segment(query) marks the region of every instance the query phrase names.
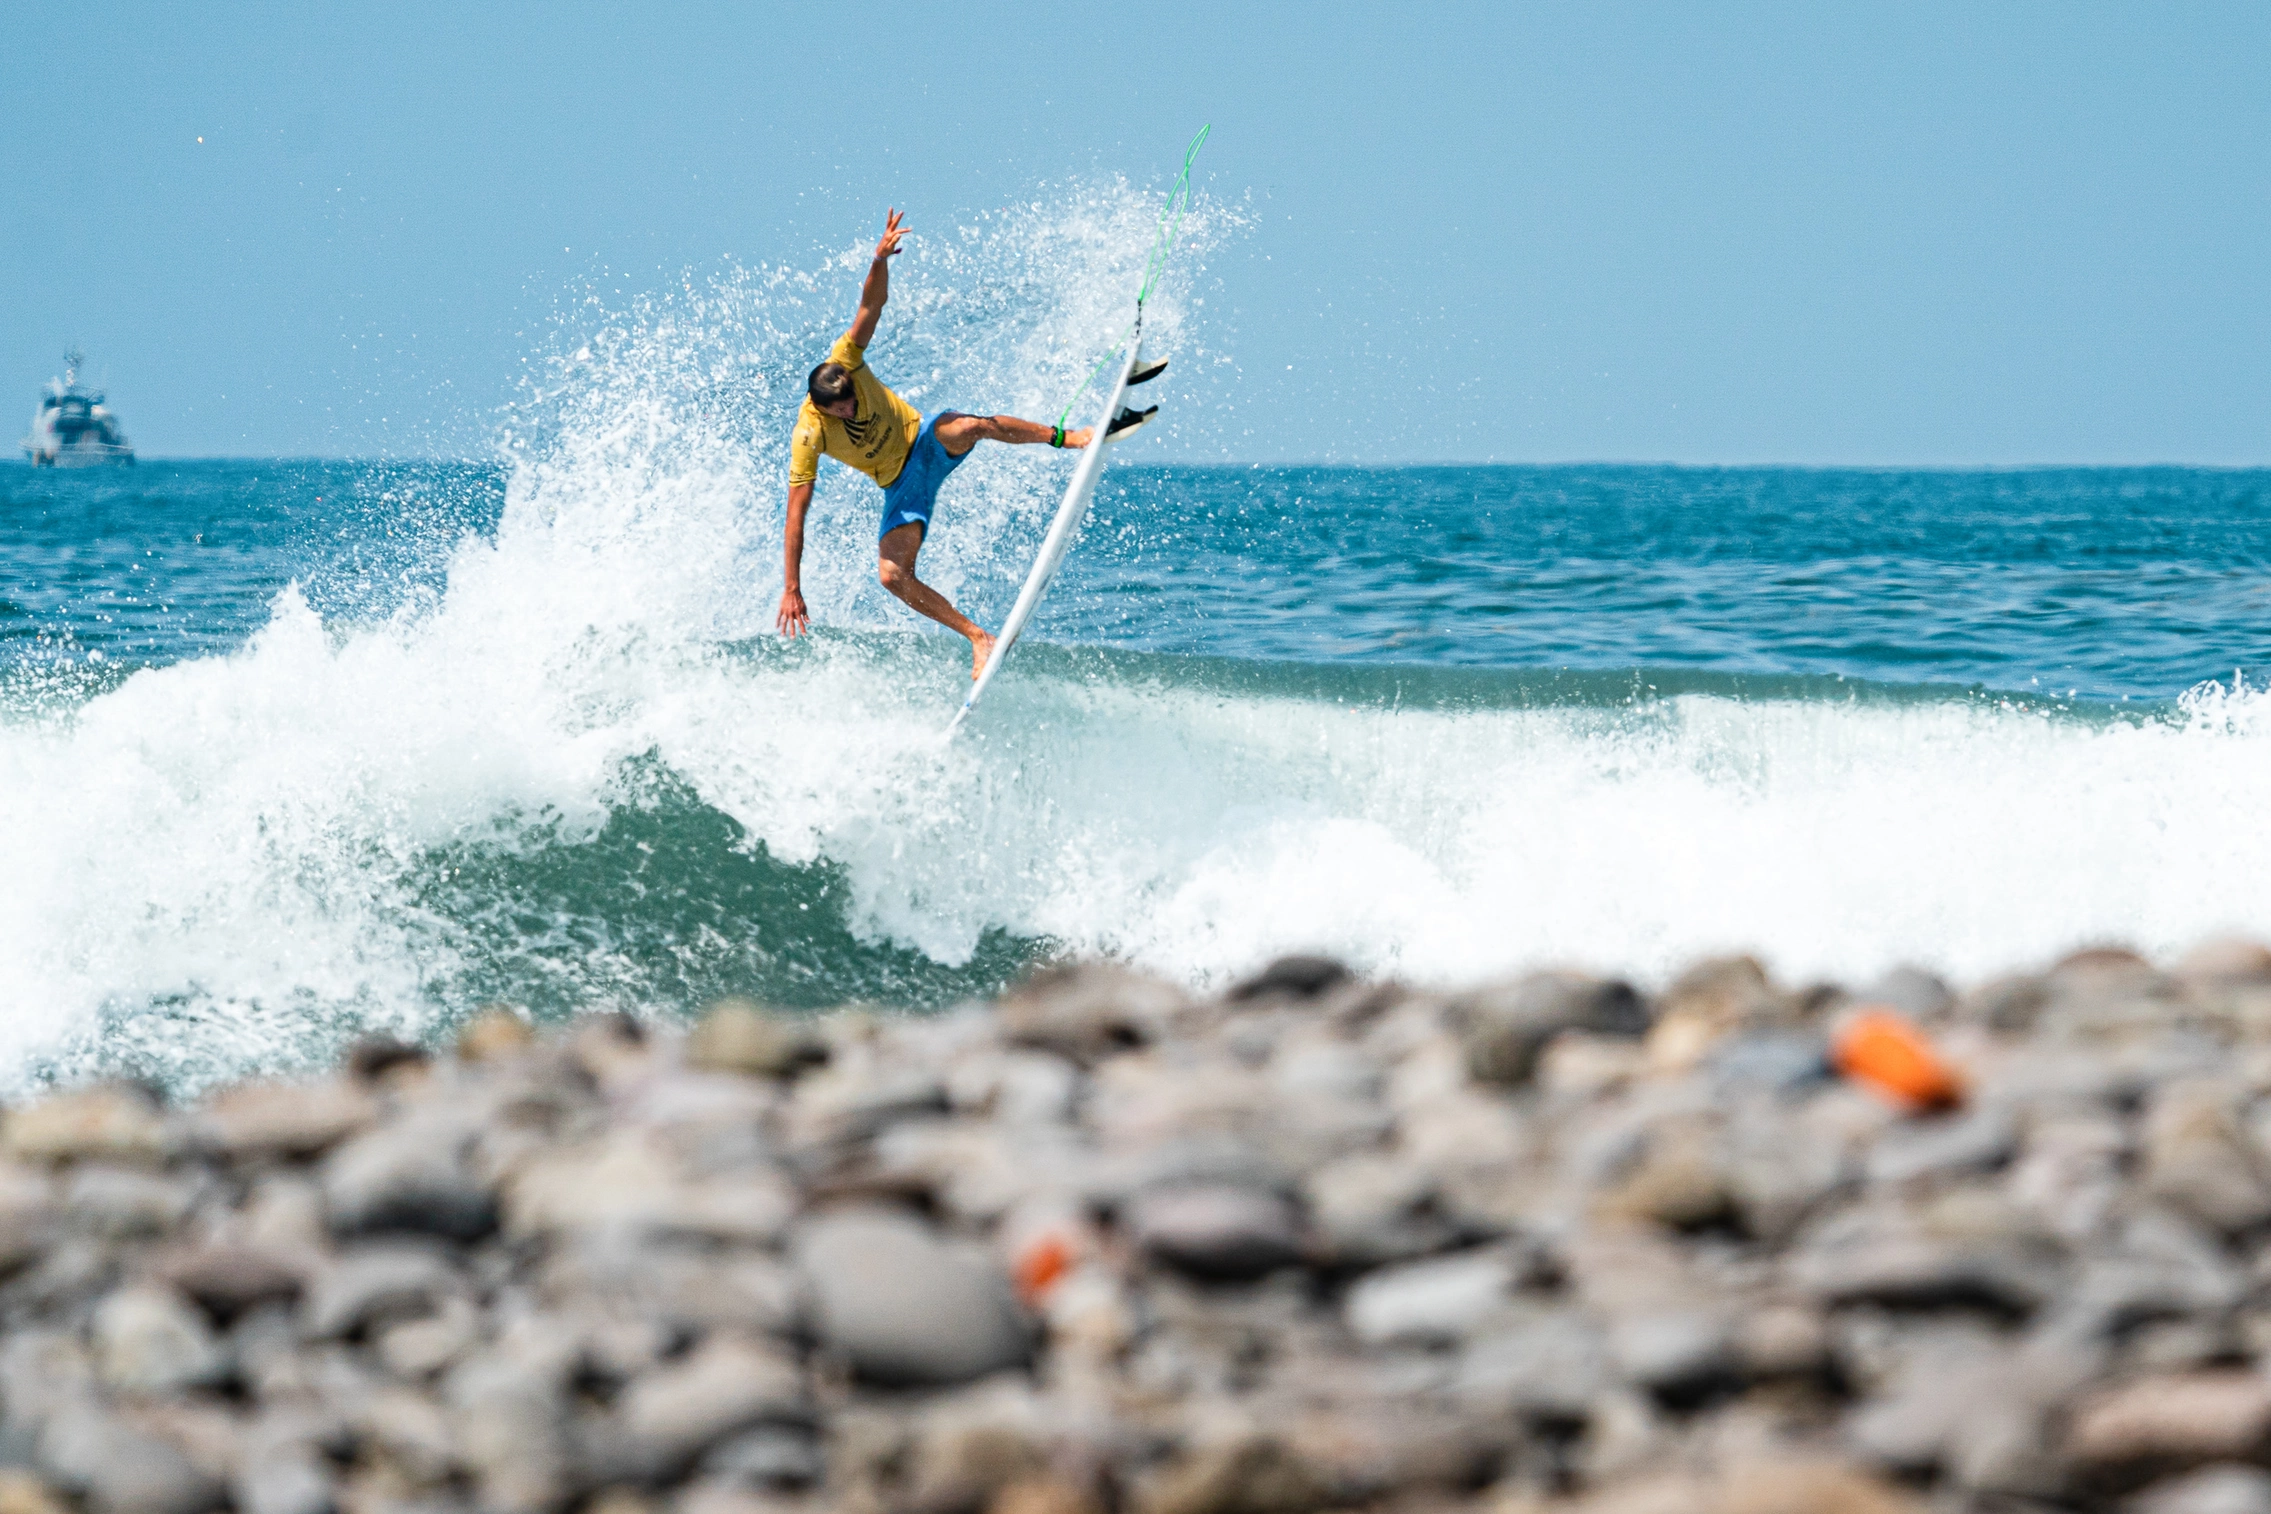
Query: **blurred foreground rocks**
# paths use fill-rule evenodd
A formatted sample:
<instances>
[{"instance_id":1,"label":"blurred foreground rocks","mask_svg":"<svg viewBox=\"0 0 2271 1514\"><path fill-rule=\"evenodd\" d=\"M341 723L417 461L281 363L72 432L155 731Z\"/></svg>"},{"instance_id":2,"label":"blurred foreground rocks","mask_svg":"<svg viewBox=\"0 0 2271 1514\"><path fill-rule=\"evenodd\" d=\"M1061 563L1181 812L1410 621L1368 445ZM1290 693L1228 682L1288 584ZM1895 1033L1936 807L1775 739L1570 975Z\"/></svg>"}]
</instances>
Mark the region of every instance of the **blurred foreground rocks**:
<instances>
[{"instance_id":1,"label":"blurred foreground rocks","mask_svg":"<svg viewBox=\"0 0 2271 1514\"><path fill-rule=\"evenodd\" d=\"M816 1510L917 1514L1295 1514L1312 1509L1597 1514L2271 1514L2271 950L2227 940L2161 965L2109 948L1960 990L1912 968L1858 986L1781 984L1747 957L1697 963L1657 991L1564 970L1437 993L1361 981L1330 960L1291 958L1211 998L1099 964L1048 969L994 1003L927 1018L791 1017L733 999L681 1032L604 1014L541 1033L506 1009L476 1016L445 1055L374 1042L322 1080L240 1086L175 1109L129 1085L71 1089L0 1115L0 1514L404 1514Z\"/></svg>"}]
</instances>

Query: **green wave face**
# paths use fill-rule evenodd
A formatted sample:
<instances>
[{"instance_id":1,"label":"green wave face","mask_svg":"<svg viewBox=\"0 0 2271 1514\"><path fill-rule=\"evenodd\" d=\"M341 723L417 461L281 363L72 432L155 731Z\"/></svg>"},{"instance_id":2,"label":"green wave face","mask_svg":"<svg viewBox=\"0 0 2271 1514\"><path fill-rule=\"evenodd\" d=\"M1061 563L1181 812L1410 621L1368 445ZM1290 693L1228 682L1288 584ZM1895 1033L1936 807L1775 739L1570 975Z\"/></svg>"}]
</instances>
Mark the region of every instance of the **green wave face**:
<instances>
[{"instance_id":1,"label":"green wave face","mask_svg":"<svg viewBox=\"0 0 2271 1514\"><path fill-rule=\"evenodd\" d=\"M552 1018L599 1006L685 1011L731 993L786 1007L820 1009L854 1002L923 1010L997 992L1045 953L1048 943L989 929L966 961L948 965L888 939L863 938L850 923L851 885L842 866L825 859L799 865L776 860L730 818L701 803L690 785L644 761L624 787L630 796L589 838L520 836L511 846L464 844L431 851L413 870L415 903L433 919L457 966L432 984L435 995L453 1006L503 1000Z\"/></svg>"}]
</instances>

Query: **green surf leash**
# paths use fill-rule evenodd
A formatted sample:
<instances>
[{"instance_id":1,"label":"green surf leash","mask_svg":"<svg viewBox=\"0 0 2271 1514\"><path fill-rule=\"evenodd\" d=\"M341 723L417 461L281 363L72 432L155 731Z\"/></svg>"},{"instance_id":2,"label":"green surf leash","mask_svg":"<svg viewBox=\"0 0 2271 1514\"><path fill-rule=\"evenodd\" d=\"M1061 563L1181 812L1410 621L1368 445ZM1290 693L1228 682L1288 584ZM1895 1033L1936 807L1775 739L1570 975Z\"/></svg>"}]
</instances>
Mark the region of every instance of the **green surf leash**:
<instances>
[{"instance_id":1,"label":"green surf leash","mask_svg":"<svg viewBox=\"0 0 2271 1514\"><path fill-rule=\"evenodd\" d=\"M1190 182L1192 167L1211 130L1211 123L1203 126L1188 146L1179 174L1171 186L1157 226L1136 303L1136 316L1113 341L1068 401L1055 424L1060 436L1073 408L1110 361L1122 349L1129 336L1139 330L1145 303L1158 287L1180 233L1181 223L1193 197Z\"/></svg>"},{"instance_id":2,"label":"green surf leash","mask_svg":"<svg viewBox=\"0 0 2271 1514\"><path fill-rule=\"evenodd\" d=\"M1179 235L1183 217L1191 201L1190 179L1192 167L1211 130L1211 123L1203 126L1189 145L1180 171L1170 190L1167 202L1162 211L1151 254L1147 262L1145 280L1137 298L1139 310L1156 288Z\"/></svg>"}]
</instances>

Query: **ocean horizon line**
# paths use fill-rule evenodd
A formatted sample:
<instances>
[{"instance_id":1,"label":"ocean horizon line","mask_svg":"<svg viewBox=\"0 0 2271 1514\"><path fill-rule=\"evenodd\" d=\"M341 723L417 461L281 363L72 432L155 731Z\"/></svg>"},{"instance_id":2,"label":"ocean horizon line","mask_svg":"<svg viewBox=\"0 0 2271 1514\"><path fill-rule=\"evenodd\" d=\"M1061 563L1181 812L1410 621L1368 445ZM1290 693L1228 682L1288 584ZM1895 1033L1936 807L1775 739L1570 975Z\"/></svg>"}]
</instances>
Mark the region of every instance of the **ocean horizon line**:
<instances>
[{"instance_id":1,"label":"ocean horizon line","mask_svg":"<svg viewBox=\"0 0 2271 1514\"><path fill-rule=\"evenodd\" d=\"M2201 462L2178 460L2105 462L2048 460L1960 462L1698 461L1664 459L1567 458L1563 459L1451 459L1385 460L1307 459L1180 459L1130 460L1119 464L1119 471L1156 469L1221 470L1296 469L1387 472L1432 469L1607 469L1702 473L1894 473L1983 474L2085 472L2102 473L2175 471L2237 474L2271 472L2271 459L2255 462ZM207 463L373 466L505 466L510 459L474 454L278 454L232 453L150 454L140 453L137 465ZM37 472L27 458L0 458L0 464ZM60 471L101 473L101 469L69 469Z\"/></svg>"}]
</instances>

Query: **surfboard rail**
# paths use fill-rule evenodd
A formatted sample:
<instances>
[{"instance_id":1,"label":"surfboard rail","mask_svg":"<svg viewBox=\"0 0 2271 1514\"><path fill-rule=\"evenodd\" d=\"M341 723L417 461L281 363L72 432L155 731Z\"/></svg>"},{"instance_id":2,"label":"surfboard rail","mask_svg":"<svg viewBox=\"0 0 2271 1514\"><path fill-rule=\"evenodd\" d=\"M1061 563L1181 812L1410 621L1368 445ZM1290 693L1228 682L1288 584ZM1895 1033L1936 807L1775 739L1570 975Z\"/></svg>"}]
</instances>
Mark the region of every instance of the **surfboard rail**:
<instances>
[{"instance_id":1,"label":"surfboard rail","mask_svg":"<svg viewBox=\"0 0 2271 1514\"><path fill-rule=\"evenodd\" d=\"M1105 431L1119 412L1141 345L1140 315L1093 428L1093 439L1083 451L1018 598L996 639L987 661L945 733L949 738L959 729L994 680L1038 606L1081 524L1105 465L1108 444Z\"/></svg>"}]
</instances>

